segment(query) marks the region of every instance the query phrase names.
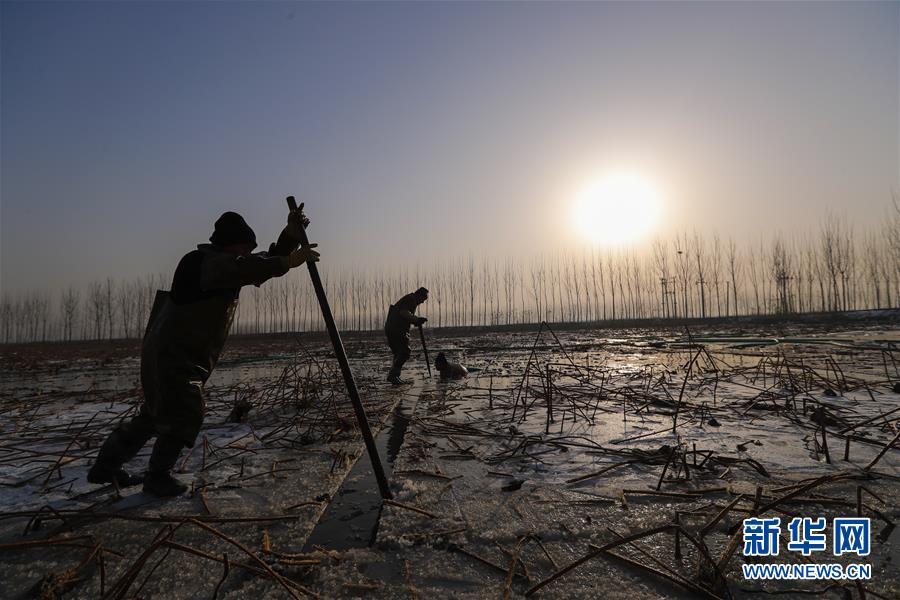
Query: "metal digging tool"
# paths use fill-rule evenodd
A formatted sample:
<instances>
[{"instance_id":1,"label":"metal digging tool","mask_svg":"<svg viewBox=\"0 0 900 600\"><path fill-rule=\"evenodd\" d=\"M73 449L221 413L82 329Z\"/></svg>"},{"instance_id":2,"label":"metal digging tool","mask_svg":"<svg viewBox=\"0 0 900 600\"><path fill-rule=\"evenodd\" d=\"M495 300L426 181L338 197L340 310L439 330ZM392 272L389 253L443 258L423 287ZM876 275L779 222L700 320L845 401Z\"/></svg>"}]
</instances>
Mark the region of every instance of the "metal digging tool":
<instances>
[{"instance_id":1,"label":"metal digging tool","mask_svg":"<svg viewBox=\"0 0 900 600\"><path fill-rule=\"evenodd\" d=\"M428 367L428 376L431 377L432 375L430 365L430 361L428 355L423 328L420 324L416 327L418 327L420 334L421 342L424 353L427 369Z\"/></svg>"},{"instance_id":2,"label":"metal digging tool","mask_svg":"<svg viewBox=\"0 0 900 600\"><path fill-rule=\"evenodd\" d=\"M338 331L315 262L307 262L309 273L333 347L336 356L344 379L367 450L382 498L387 499L392 499L391 493L367 418L364 408L361 402L352 372ZM301 226L300 231L301 238L300 243L304 248L310 245L305 231ZM296 199L292 196L287 196L287 204L292 211L297 209Z\"/></svg>"}]
</instances>

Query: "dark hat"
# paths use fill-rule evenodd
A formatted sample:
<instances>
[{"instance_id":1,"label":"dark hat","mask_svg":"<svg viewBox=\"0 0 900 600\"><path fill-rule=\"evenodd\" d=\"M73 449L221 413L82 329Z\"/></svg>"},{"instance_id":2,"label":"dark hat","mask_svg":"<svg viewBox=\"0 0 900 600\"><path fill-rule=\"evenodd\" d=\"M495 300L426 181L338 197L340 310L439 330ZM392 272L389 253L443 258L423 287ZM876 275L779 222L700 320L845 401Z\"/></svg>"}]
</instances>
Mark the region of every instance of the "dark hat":
<instances>
[{"instance_id":1,"label":"dark hat","mask_svg":"<svg viewBox=\"0 0 900 600\"><path fill-rule=\"evenodd\" d=\"M429 292L425 287L419 287L421 288L417 289L415 293L420 296L426 296L430 293Z\"/></svg>"},{"instance_id":2,"label":"dark hat","mask_svg":"<svg viewBox=\"0 0 900 600\"><path fill-rule=\"evenodd\" d=\"M257 244L254 231L249 226L241 215L234 212L229 211L222 214L220 218L215 222L215 229L213 234L209 237L210 242L219 246L226 246L238 244L250 244L255 248Z\"/></svg>"}]
</instances>

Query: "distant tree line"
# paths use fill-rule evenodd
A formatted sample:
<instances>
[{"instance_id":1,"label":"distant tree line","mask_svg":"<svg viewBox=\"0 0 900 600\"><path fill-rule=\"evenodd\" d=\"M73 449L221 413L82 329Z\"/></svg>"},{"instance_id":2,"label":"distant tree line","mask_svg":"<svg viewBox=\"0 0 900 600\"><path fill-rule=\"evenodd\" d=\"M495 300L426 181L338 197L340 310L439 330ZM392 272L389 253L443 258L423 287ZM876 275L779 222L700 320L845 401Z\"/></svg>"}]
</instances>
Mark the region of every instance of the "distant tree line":
<instances>
[{"instance_id":1,"label":"distant tree line","mask_svg":"<svg viewBox=\"0 0 900 600\"><path fill-rule=\"evenodd\" d=\"M777 235L738 247L734 240L683 232L670 239L658 239L646 249L588 249L533 257L500 259L457 257L433 263L430 267L371 270L319 266L337 324L343 330L380 330L389 304L423 284L432 292L423 312L435 327L501 325L550 321L581 322L652 318L703 318L889 308L900 307L900 199L894 195L892 210L880 226L859 235L843 220L828 215L815 233L804 235ZM0 339L3 343L138 338L143 334L156 289L167 289L171 276L153 275L126 281L105 280L51 292L3 293L0 299ZM260 287L244 287L232 333L252 334L325 329L305 268L297 270L285 277L271 280Z\"/></svg>"}]
</instances>

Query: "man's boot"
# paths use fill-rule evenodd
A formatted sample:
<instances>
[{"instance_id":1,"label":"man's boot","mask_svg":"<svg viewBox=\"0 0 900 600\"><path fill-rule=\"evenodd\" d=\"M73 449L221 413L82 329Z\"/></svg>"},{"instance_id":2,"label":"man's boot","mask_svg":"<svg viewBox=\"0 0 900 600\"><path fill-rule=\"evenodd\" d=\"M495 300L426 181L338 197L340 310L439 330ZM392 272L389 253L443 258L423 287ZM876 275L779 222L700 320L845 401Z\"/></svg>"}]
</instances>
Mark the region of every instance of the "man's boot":
<instances>
[{"instance_id":1,"label":"man's boot","mask_svg":"<svg viewBox=\"0 0 900 600\"><path fill-rule=\"evenodd\" d=\"M114 483L118 488L134 486L143 482L143 477L130 474L120 466L132 458L147 440L138 436L134 439L130 438L127 432L120 428L113 431L104 443L94 464L88 472L87 477L88 482L96 484Z\"/></svg>"},{"instance_id":2,"label":"man's boot","mask_svg":"<svg viewBox=\"0 0 900 600\"><path fill-rule=\"evenodd\" d=\"M176 438L166 435L162 435L157 438L149 461L148 470L144 480L143 491L161 497L179 496L187 490L188 486L173 477L170 472L174 466L180 453L184 446L182 442Z\"/></svg>"}]
</instances>

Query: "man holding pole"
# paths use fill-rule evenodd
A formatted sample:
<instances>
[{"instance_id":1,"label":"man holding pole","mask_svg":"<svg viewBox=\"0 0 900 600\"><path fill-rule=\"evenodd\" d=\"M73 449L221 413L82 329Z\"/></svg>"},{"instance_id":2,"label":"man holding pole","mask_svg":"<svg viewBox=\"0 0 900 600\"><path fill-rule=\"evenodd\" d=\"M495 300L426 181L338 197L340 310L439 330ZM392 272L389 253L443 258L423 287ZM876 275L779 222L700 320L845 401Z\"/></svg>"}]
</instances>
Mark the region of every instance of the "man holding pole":
<instances>
[{"instance_id":1,"label":"man holding pole","mask_svg":"<svg viewBox=\"0 0 900 600\"><path fill-rule=\"evenodd\" d=\"M393 362L387 378L389 382L395 385L400 385L411 382L400 379L400 375L403 365L410 358L409 330L412 325L420 327L428 320L424 317L419 317L415 315L416 308L428 299L428 290L421 286L418 290L404 296L394 304L390 306L385 324L385 332L389 346L393 354Z\"/></svg>"},{"instance_id":2,"label":"man holding pole","mask_svg":"<svg viewBox=\"0 0 900 600\"><path fill-rule=\"evenodd\" d=\"M309 221L302 213L303 204L289 212L287 225L268 252L251 253L257 244L255 234L239 214L227 211L216 222L209 244L202 244L182 258L175 271L170 291L157 294L142 344L141 373L144 401L137 416L119 425L108 437L87 477L90 483L112 483L122 487L144 483L143 491L159 496L178 496L188 488L169 473L183 448L193 446L202 424L205 410L204 385L216 364L230 329L241 287L250 284L259 285L271 278L283 276L292 268L318 260L319 255L310 244L298 249ZM145 478L131 476L121 468L154 436L156 439Z\"/></svg>"}]
</instances>

